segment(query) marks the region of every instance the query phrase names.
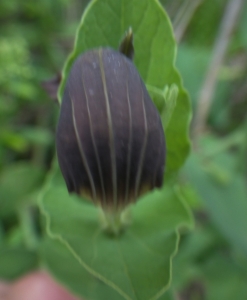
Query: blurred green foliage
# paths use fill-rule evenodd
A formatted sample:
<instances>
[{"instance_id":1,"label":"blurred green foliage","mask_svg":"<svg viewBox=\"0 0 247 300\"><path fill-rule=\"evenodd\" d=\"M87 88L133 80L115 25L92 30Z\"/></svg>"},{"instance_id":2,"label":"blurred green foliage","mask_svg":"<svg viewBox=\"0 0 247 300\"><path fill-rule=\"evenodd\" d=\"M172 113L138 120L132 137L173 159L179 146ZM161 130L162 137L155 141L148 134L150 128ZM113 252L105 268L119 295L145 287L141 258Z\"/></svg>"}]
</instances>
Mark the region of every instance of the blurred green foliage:
<instances>
[{"instance_id":1,"label":"blurred green foliage","mask_svg":"<svg viewBox=\"0 0 247 300\"><path fill-rule=\"evenodd\" d=\"M43 240L42 231L42 220L37 209L37 196L51 163L54 150L54 136L57 107L41 87L41 82L57 75L61 70L67 55L72 49L75 30L87 1L70 0L40 0L34 1L0 0L0 193L0 278L11 279L17 278L29 270L43 266L42 255ZM170 290L160 299L243 300L247 299L247 244L246 237L247 193L246 189L247 175L247 5L245 1L236 28L231 37L227 53L219 75L207 126L207 133L201 136L198 147L196 148L180 173L180 185L184 196L194 213L196 223L194 231L184 234L180 242L180 249L174 263L173 282ZM176 64L191 97L194 112L197 106L199 95L212 54L213 44L217 35L227 0L203 0L189 20L179 45ZM161 0L175 27L182 22L176 20L184 2L193 2L180 0Z\"/></svg>"},{"instance_id":2,"label":"blurred green foliage","mask_svg":"<svg viewBox=\"0 0 247 300\"><path fill-rule=\"evenodd\" d=\"M72 45L74 30L79 20L82 11L86 3L75 1L58 0L54 1L29 1L21 2L17 0L2 0L0 4L0 136L0 277L4 279L13 279L33 268L37 268L39 260L38 255L40 232L39 216L37 208L37 197L40 189L43 184L46 173L50 167L54 149L54 135L57 110L56 104L51 100L43 89L41 83L55 76L60 72L66 56Z\"/></svg>"}]
</instances>

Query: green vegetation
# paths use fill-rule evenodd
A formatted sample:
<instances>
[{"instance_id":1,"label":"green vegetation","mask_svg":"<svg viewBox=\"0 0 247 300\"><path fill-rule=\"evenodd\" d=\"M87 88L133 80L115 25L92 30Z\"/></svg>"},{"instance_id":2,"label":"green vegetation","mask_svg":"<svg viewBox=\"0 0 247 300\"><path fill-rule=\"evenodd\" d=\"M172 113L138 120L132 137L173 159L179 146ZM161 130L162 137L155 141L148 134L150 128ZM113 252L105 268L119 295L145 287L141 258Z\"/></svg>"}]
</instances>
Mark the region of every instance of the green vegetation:
<instances>
[{"instance_id":1,"label":"green vegetation","mask_svg":"<svg viewBox=\"0 0 247 300\"><path fill-rule=\"evenodd\" d=\"M159 2L155 0L96 0L91 2L84 12L87 1L72 0L34 1L1 0L0 5L0 242L0 280L15 280L32 270L44 267L74 293L85 299L100 300L117 299L140 300L206 299L245 300L247 296L247 188L247 90L246 86L247 70L247 35L246 31L247 5L244 1L208 0L201 1L163 0ZM135 51L134 62L161 116L167 143L167 161L163 188L146 194L132 208L132 223L123 234L116 237L107 236L100 229L97 208L75 195L69 195L56 160L55 151L55 134L59 105L54 99L62 71L62 79L58 94L60 103L69 70L75 59L80 53L92 48L108 46L117 49L122 38L130 26L133 30ZM239 15L232 22L230 17L223 21L227 14L234 14L229 7L239 2L241 6ZM231 29L223 48L215 60L217 49L228 25ZM213 65L217 74L209 75ZM207 105L203 107L203 96ZM205 86L207 93L202 93Z\"/></svg>"}]
</instances>

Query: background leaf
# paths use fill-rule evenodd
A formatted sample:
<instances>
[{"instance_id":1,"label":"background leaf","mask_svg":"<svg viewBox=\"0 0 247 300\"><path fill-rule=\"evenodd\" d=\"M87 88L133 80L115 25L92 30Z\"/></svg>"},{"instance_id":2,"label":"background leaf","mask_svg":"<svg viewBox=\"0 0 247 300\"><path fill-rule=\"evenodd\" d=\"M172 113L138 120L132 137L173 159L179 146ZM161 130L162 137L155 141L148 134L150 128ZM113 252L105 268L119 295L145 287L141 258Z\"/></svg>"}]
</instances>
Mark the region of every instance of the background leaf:
<instances>
[{"instance_id":1,"label":"background leaf","mask_svg":"<svg viewBox=\"0 0 247 300\"><path fill-rule=\"evenodd\" d=\"M224 236L236 247L241 249L247 253L247 234L246 236L247 220L246 216L247 208L247 192L245 179L238 173L234 169L234 164L235 160L233 156L227 153L223 154L221 153L220 155L205 159L201 158L195 154L189 158L184 168L187 178L192 182L205 204L211 217L215 224Z\"/></svg>"},{"instance_id":2,"label":"background leaf","mask_svg":"<svg viewBox=\"0 0 247 300\"><path fill-rule=\"evenodd\" d=\"M37 253L33 251L28 250L23 247L18 247L12 248L5 246L1 246L0 249L0 278L7 280L11 280L15 279L29 271L30 271L37 267L38 259Z\"/></svg>"},{"instance_id":3,"label":"background leaf","mask_svg":"<svg viewBox=\"0 0 247 300\"><path fill-rule=\"evenodd\" d=\"M19 162L3 170L0 176L0 216L5 216L13 212L24 204L30 199L30 195L38 188L40 188L45 175L45 173L43 169L37 166L33 165L29 163Z\"/></svg>"}]
</instances>

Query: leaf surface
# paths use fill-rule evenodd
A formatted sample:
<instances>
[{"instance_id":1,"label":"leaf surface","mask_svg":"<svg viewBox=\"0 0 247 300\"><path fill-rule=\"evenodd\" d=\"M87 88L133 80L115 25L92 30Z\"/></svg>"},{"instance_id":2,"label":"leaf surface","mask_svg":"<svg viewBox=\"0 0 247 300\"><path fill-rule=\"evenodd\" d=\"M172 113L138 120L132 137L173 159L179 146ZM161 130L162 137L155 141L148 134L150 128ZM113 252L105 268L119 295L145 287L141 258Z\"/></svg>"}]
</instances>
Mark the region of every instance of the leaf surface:
<instances>
[{"instance_id":1,"label":"leaf surface","mask_svg":"<svg viewBox=\"0 0 247 300\"><path fill-rule=\"evenodd\" d=\"M76 292L85 297L91 297L90 292L94 293L94 299L102 299L102 289L109 297L113 289L117 296L113 299L143 299L158 299L169 286L171 278L171 260L177 250L179 236L177 229L181 226L188 226L192 223L190 215L181 197L177 188L167 187L152 193L152 199L148 193L132 209L133 223L118 237L109 236L99 227L98 210L88 202L83 202L76 196L69 196L65 187L59 177L61 176L59 170L55 169L49 184L41 197L41 209L46 218L48 235L52 240L60 242L66 250L62 250L66 262L72 260L77 262L72 265L65 263L69 272L74 272L85 281L82 289L75 289ZM59 257L51 263L50 257L57 247L52 241L49 247L45 250L47 263L52 272L64 281L70 288L74 289L73 278L60 274L61 262ZM94 290L89 291L93 284Z\"/></svg>"},{"instance_id":2,"label":"leaf surface","mask_svg":"<svg viewBox=\"0 0 247 300\"><path fill-rule=\"evenodd\" d=\"M40 187L45 176L44 170L36 166L29 163L20 162L7 167L7 168L2 171L0 178L0 217L5 216L11 213L20 208L20 206L26 203L31 194Z\"/></svg>"},{"instance_id":3,"label":"leaf surface","mask_svg":"<svg viewBox=\"0 0 247 300\"><path fill-rule=\"evenodd\" d=\"M3 279L8 280L12 280L17 278L29 271L30 271L37 267L38 262L38 258L37 254L33 251L28 250L23 247L9 247L3 244L0 248L0 278Z\"/></svg>"},{"instance_id":4,"label":"leaf surface","mask_svg":"<svg viewBox=\"0 0 247 300\"><path fill-rule=\"evenodd\" d=\"M210 216L217 227L224 236L235 246L242 249L247 254L247 238L246 234L247 222L246 216L247 208L247 191L244 177L233 169L235 158L233 161L231 155L226 153L222 153L216 157L204 160L195 154L189 158L184 168L186 175L201 197L205 204Z\"/></svg>"}]
</instances>

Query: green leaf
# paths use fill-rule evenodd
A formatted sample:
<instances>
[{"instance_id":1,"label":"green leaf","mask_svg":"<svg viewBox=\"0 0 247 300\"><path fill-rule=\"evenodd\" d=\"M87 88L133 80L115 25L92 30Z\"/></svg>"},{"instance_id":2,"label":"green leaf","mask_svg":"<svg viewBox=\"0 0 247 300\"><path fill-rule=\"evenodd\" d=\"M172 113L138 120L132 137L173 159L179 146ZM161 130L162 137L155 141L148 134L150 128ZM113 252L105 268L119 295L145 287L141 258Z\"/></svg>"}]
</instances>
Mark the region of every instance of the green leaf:
<instances>
[{"instance_id":1,"label":"green leaf","mask_svg":"<svg viewBox=\"0 0 247 300\"><path fill-rule=\"evenodd\" d=\"M161 116L162 123L164 128L166 129L168 126L173 114L174 110L176 106L177 97L178 93L178 89L176 85L174 83L169 89L166 97L165 98L165 106L163 109Z\"/></svg>"},{"instance_id":2,"label":"green leaf","mask_svg":"<svg viewBox=\"0 0 247 300\"><path fill-rule=\"evenodd\" d=\"M178 86L179 92L176 106L168 126L165 131L167 146L167 154L166 179L172 173L177 171L184 162L189 152L190 146L188 136L188 128L190 120L190 105L188 96L182 86L181 79L174 65L176 50L176 45L170 22L166 13L157 0L127 0L123 1L117 0L95 0L90 3L84 13L77 31L75 45L63 68L62 79L58 94L59 101L61 102L66 81L71 67L77 56L89 49L99 47L111 47L117 50L121 39L125 32L131 27L133 31L135 55L134 62L142 78L147 85L155 89L162 91L165 86L174 84Z\"/></svg>"},{"instance_id":3,"label":"green leaf","mask_svg":"<svg viewBox=\"0 0 247 300\"><path fill-rule=\"evenodd\" d=\"M23 128L20 132L20 135L27 141L32 144L35 144L41 146L46 146L51 145L52 141L53 143L53 138L54 138L52 133L46 129L45 128L37 127L31 126L33 127L27 127Z\"/></svg>"},{"instance_id":4,"label":"green leaf","mask_svg":"<svg viewBox=\"0 0 247 300\"><path fill-rule=\"evenodd\" d=\"M83 202L76 196L69 196L67 191L60 177L57 166L44 192L41 196L40 203L41 209L46 218L47 224L47 231L50 238L61 243L68 251L62 250L64 256L63 261L66 265L67 269L76 268L67 272L75 272L76 276L83 279L84 285L82 289L76 289L73 281L73 277L60 275L61 269L61 261L59 257L51 263L49 251L56 252L56 246L52 241L51 249L46 249L47 264L53 273L66 283L69 287L82 296L97 300L108 299L114 290L115 299L141 300L150 299L157 299L168 289L171 279L171 260L177 250L179 236L177 229L182 226L191 226L191 217L181 198L178 188L165 187L143 197L132 209L133 222L122 235L116 237L110 236L103 232L99 225L98 210L89 203ZM78 263L75 268L75 262L71 265L72 256ZM106 297L102 297L102 292Z\"/></svg>"},{"instance_id":5,"label":"green leaf","mask_svg":"<svg viewBox=\"0 0 247 300\"><path fill-rule=\"evenodd\" d=\"M3 279L8 280L12 280L19 277L20 276L33 269L38 266L37 265L38 259L37 254L22 247L14 248L12 248L4 246L0 247L0 278Z\"/></svg>"},{"instance_id":6,"label":"green leaf","mask_svg":"<svg viewBox=\"0 0 247 300\"><path fill-rule=\"evenodd\" d=\"M73 255L68 248L58 241L47 237L43 241L41 245L41 252L42 258L46 268L60 281L66 286L68 290L70 290L77 295L83 295L87 299L94 299L107 300L112 299L117 300L122 298L114 289L110 289L107 285L101 283L98 279L94 277L81 266ZM97 287L100 284L100 296L98 295L99 291ZM60 263L65 262L67 263Z\"/></svg>"},{"instance_id":7,"label":"green leaf","mask_svg":"<svg viewBox=\"0 0 247 300\"><path fill-rule=\"evenodd\" d=\"M19 246L23 246L23 242L24 238L23 235L23 231L21 227L19 225L18 227L19 223L18 225L14 227L7 231L5 237L5 242L6 246L13 248L18 248Z\"/></svg>"},{"instance_id":8,"label":"green leaf","mask_svg":"<svg viewBox=\"0 0 247 300\"><path fill-rule=\"evenodd\" d=\"M166 85L162 90L160 89L146 84L146 87L150 96L155 104L157 109L158 109L159 113L161 114L165 107L166 98L169 90L169 87Z\"/></svg>"},{"instance_id":9,"label":"green leaf","mask_svg":"<svg viewBox=\"0 0 247 300\"><path fill-rule=\"evenodd\" d=\"M172 84L170 88L166 85L163 90L161 90L149 85L146 86L150 95L152 98L161 116L161 119L165 132L167 128L173 113L176 106L177 99L178 93L178 87L174 84Z\"/></svg>"},{"instance_id":10,"label":"green leaf","mask_svg":"<svg viewBox=\"0 0 247 300\"><path fill-rule=\"evenodd\" d=\"M199 226L191 233L184 237L181 244L179 253L174 260L173 271L173 277L172 288L175 290L180 291L186 288L186 285L191 282L200 280L203 274L201 270L201 263L210 256L213 251L217 252L218 250L226 246L226 242L211 224L204 224L204 226Z\"/></svg>"},{"instance_id":11,"label":"green leaf","mask_svg":"<svg viewBox=\"0 0 247 300\"><path fill-rule=\"evenodd\" d=\"M205 284L207 291L207 299L212 300L216 300L220 299L229 300L235 299L242 300L246 300L247 291L247 287L246 283L247 279L246 265L241 265L237 263L233 259L229 259L229 255L225 255L225 256L220 253L216 253L216 254L209 258L207 262L201 265L201 269L205 278L204 279Z\"/></svg>"},{"instance_id":12,"label":"green leaf","mask_svg":"<svg viewBox=\"0 0 247 300\"><path fill-rule=\"evenodd\" d=\"M20 162L7 167L7 168L2 171L0 178L0 216L5 216L17 209L26 202L29 196L41 185L45 175L44 170L39 167L32 165L29 163Z\"/></svg>"},{"instance_id":13,"label":"green leaf","mask_svg":"<svg viewBox=\"0 0 247 300\"><path fill-rule=\"evenodd\" d=\"M246 216L247 208L247 192L245 180L241 173L234 172L233 165L232 167L234 161L231 155L226 153L221 153L219 156L203 159L194 154L188 160L184 168L184 172L201 197L203 199L210 216L221 233L235 246L243 250L247 253L247 234L246 236L247 220Z\"/></svg>"},{"instance_id":14,"label":"green leaf","mask_svg":"<svg viewBox=\"0 0 247 300\"><path fill-rule=\"evenodd\" d=\"M17 152L24 152L28 150L28 143L25 138L18 133L8 130L4 129L6 130L2 130L0 134L0 143L6 147L7 147Z\"/></svg>"},{"instance_id":15,"label":"green leaf","mask_svg":"<svg viewBox=\"0 0 247 300\"><path fill-rule=\"evenodd\" d=\"M210 61L210 57L211 51L206 48L198 46L191 46L191 44L181 43L178 48L177 61L177 65L182 76L184 85L188 91L191 99L193 109L195 110L197 104L198 98L208 65Z\"/></svg>"}]
</instances>

